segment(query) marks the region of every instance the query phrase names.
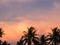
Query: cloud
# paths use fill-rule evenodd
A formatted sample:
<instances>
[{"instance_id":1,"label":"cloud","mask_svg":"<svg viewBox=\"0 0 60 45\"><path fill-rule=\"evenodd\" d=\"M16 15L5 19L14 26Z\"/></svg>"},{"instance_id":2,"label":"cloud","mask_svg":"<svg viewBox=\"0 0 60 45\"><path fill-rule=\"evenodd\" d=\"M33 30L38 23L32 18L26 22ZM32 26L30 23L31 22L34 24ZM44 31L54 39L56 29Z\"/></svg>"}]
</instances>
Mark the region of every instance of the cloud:
<instances>
[{"instance_id":1,"label":"cloud","mask_svg":"<svg viewBox=\"0 0 60 45\"><path fill-rule=\"evenodd\" d=\"M33 0L0 0L1 3L5 3L14 2L31 2Z\"/></svg>"},{"instance_id":2,"label":"cloud","mask_svg":"<svg viewBox=\"0 0 60 45\"><path fill-rule=\"evenodd\" d=\"M3 21L3 22L20 22L20 21L24 21L24 18L26 20L28 19L28 20L38 21L41 20L41 21L43 20L43 21L47 21L48 20L48 18L52 17L52 14L54 16L54 15L57 15L57 14L59 15L60 13L58 14L58 12L60 12L60 10L59 9L60 9L60 8L59 9L58 8L54 8L59 6L59 3L58 2L59 2L59 0L57 0L55 1L55 0L33 0L31 2L28 2L29 0L27 1L27 0L22 0L22 1L27 1L27 2L20 2L21 0L8 0L9 2L8 3L0 3L0 21ZM6 1L7 2L7 0L4 1L4 2ZM49 16L50 14L51 16ZM3 0L0 1L3 1ZM60 17L58 16L58 17ZM58 11L59 10L59 11ZM55 13L55 14L54 13ZM53 18L52 19L53 19Z\"/></svg>"},{"instance_id":3,"label":"cloud","mask_svg":"<svg viewBox=\"0 0 60 45\"><path fill-rule=\"evenodd\" d=\"M60 10L60 2L56 2L54 3L55 9Z\"/></svg>"},{"instance_id":4,"label":"cloud","mask_svg":"<svg viewBox=\"0 0 60 45\"><path fill-rule=\"evenodd\" d=\"M42 32L42 33L49 32L50 29L51 27L58 26L60 24L59 18L60 19L60 3L59 0L33 0L33 1L30 1L30 0L1 0L2 2L0 3L0 24L1 26L0 27L4 28L5 32L7 33L6 37L5 38L7 40L6 37L8 37L9 40L8 41L10 40L10 41L12 40L15 41L15 39L19 40L17 38L12 39L13 37L17 37L18 34L17 33L17 31L18 29L17 28L19 28L19 30L22 30L20 27L25 27L25 26L33 26L35 27L40 31L39 33ZM20 32L18 37L21 35L22 32L21 33ZM12 32L11 32L11 29L12 29ZM42 31L45 31L45 32ZM23 24L21 25L21 24ZM24 25L26 25L24 26ZM9 33L11 33L9 34ZM15 33L13 34L13 33ZM9 35L11 35L9 36ZM16 23L15 23L16 22ZM7 31L8 31L8 32ZM15 34L15 35L14 34ZM13 35L14 35L14 36ZM11 38L11 39L10 39ZM12 42L11 43L12 43ZM13 44L14 44L14 43Z\"/></svg>"}]
</instances>

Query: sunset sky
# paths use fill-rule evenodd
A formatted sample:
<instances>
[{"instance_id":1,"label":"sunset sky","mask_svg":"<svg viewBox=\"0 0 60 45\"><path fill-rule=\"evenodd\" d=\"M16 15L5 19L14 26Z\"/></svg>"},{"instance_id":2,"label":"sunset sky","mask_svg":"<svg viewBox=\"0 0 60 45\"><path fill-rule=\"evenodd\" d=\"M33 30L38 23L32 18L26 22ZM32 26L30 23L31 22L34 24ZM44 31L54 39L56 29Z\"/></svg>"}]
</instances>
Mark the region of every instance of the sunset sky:
<instances>
[{"instance_id":1,"label":"sunset sky","mask_svg":"<svg viewBox=\"0 0 60 45\"><path fill-rule=\"evenodd\" d=\"M27 31L27 27L28 27L32 26L36 28L38 33L41 34L46 34L51 31L51 28L56 27L60 27L60 0L0 0L0 28L2 28L3 29L5 34L2 39L2 40L6 40L12 44L12 45L16 44L14 43L17 42L23 34L23 31Z\"/></svg>"}]
</instances>

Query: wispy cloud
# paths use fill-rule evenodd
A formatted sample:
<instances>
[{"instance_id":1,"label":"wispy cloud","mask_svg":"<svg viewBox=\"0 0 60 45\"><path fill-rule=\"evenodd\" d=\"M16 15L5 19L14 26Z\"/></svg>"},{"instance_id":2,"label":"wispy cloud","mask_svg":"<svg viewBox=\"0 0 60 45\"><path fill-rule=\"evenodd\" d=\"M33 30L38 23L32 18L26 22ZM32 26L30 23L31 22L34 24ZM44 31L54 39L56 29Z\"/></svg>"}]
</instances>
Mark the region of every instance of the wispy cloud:
<instances>
[{"instance_id":1,"label":"wispy cloud","mask_svg":"<svg viewBox=\"0 0 60 45\"><path fill-rule=\"evenodd\" d=\"M33 0L0 0L0 3L4 3L15 2L31 2Z\"/></svg>"},{"instance_id":2,"label":"wispy cloud","mask_svg":"<svg viewBox=\"0 0 60 45\"><path fill-rule=\"evenodd\" d=\"M30 13L35 11L38 10L45 10L45 11L50 9L54 7L54 2L56 1L52 0L31 0L33 1L29 0L7 0L9 1L5 0L6 1L2 0L0 1L2 1L0 4L0 21L20 21L15 18L20 17L24 17L24 18L29 16L32 16L32 14L30 15ZM6 3L2 3L3 2L8 2ZM24 2L20 2L23 1L24 1ZM32 18L34 17L30 17ZM26 1L27 2L25 2L25 1ZM32 2L29 2L30 1ZM29 13L29 14L28 15L28 13ZM36 13L36 15L37 15L37 14Z\"/></svg>"}]
</instances>

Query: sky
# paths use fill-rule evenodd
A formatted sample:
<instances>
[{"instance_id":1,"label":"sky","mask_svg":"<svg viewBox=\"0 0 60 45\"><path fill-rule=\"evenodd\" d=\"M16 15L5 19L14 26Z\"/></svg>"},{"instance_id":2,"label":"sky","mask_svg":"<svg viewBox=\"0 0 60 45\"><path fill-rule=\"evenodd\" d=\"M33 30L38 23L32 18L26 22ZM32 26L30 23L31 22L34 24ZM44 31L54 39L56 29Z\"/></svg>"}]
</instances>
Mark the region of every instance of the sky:
<instances>
[{"instance_id":1,"label":"sky","mask_svg":"<svg viewBox=\"0 0 60 45\"><path fill-rule=\"evenodd\" d=\"M38 33L41 34L48 34L46 33L51 32L51 28L58 27L60 27L60 0L0 0L0 26L4 31L5 35L4 33L2 40L6 40L12 44L12 45L16 44L14 43L17 42L23 34L23 31L27 31L27 27L28 27L32 26L36 28Z\"/></svg>"}]
</instances>

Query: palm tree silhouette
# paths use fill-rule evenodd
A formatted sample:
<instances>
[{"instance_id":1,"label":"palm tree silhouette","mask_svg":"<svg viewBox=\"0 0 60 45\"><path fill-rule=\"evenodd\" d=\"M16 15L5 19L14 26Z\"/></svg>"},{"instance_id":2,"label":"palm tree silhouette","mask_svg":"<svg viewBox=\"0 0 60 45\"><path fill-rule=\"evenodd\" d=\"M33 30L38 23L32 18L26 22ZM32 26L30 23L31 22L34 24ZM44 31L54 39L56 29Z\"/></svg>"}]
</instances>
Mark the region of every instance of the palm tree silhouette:
<instances>
[{"instance_id":1,"label":"palm tree silhouette","mask_svg":"<svg viewBox=\"0 0 60 45\"><path fill-rule=\"evenodd\" d=\"M23 35L21 38L17 43L17 45L24 45L23 42L24 44Z\"/></svg>"},{"instance_id":2,"label":"palm tree silhouette","mask_svg":"<svg viewBox=\"0 0 60 45\"><path fill-rule=\"evenodd\" d=\"M2 30L2 28L0 28L0 35L1 39L3 34L4 34ZM0 38L0 45L2 45L2 42Z\"/></svg>"},{"instance_id":3,"label":"palm tree silhouette","mask_svg":"<svg viewBox=\"0 0 60 45\"><path fill-rule=\"evenodd\" d=\"M0 39L0 45L2 45L2 41Z\"/></svg>"},{"instance_id":4,"label":"palm tree silhouette","mask_svg":"<svg viewBox=\"0 0 60 45\"><path fill-rule=\"evenodd\" d=\"M2 37L2 36L4 33L3 34L4 30L3 32L1 27L0 30L0 37Z\"/></svg>"},{"instance_id":5,"label":"palm tree silhouette","mask_svg":"<svg viewBox=\"0 0 60 45\"><path fill-rule=\"evenodd\" d=\"M4 45L8 45L6 41L5 41L1 44Z\"/></svg>"},{"instance_id":6,"label":"palm tree silhouette","mask_svg":"<svg viewBox=\"0 0 60 45\"><path fill-rule=\"evenodd\" d=\"M47 41L46 43L47 39L46 37L43 33L43 35L41 35L40 40L40 45L47 45Z\"/></svg>"},{"instance_id":7,"label":"palm tree silhouette","mask_svg":"<svg viewBox=\"0 0 60 45\"><path fill-rule=\"evenodd\" d=\"M10 45L10 43L7 44Z\"/></svg>"},{"instance_id":8,"label":"palm tree silhouette","mask_svg":"<svg viewBox=\"0 0 60 45\"><path fill-rule=\"evenodd\" d=\"M34 38L35 39L39 39L35 36L37 35L36 32L35 28L34 27L30 27L30 29L29 27L27 33L25 30L24 33L24 37L25 43L23 44L26 44L31 45Z\"/></svg>"},{"instance_id":9,"label":"palm tree silhouette","mask_svg":"<svg viewBox=\"0 0 60 45\"><path fill-rule=\"evenodd\" d=\"M0 39L0 45L11 45L7 43L7 41L2 42ZM0 28L0 35L1 39L4 34L4 30L3 32L2 28Z\"/></svg>"},{"instance_id":10,"label":"palm tree silhouette","mask_svg":"<svg viewBox=\"0 0 60 45\"><path fill-rule=\"evenodd\" d=\"M37 41L34 37L33 40L34 45L40 45L40 43L38 39Z\"/></svg>"},{"instance_id":11,"label":"palm tree silhouette","mask_svg":"<svg viewBox=\"0 0 60 45\"><path fill-rule=\"evenodd\" d=\"M51 38L47 38L50 40L50 44L53 45L59 45L60 41L60 30L59 32L60 28L59 30L56 26L53 30L52 28L52 33L48 33L50 34L48 36Z\"/></svg>"}]
</instances>

